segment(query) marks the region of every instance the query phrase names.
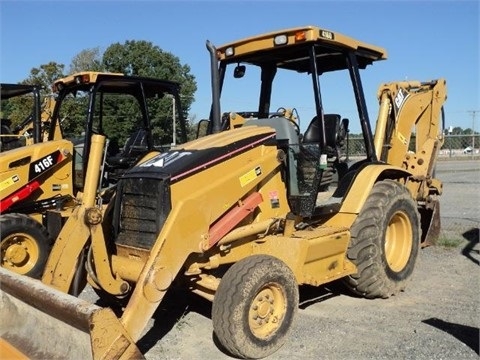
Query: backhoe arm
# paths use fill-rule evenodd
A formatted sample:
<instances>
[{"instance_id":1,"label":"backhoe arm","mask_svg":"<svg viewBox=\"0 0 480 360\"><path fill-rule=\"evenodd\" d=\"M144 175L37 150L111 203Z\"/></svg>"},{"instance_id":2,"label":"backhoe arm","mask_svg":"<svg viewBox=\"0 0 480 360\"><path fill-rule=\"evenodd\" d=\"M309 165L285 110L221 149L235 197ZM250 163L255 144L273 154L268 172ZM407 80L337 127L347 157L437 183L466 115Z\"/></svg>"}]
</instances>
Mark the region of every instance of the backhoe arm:
<instances>
[{"instance_id":1,"label":"backhoe arm","mask_svg":"<svg viewBox=\"0 0 480 360\"><path fill-rule=\"evenodd\" d=\"M442 182L434 177L434 172L438 154L444 140L443 135L443 104L446 100L446 82L443 78L429 82L421 82L415 81L384 84L379 88L378 95L380 107L374 140L377 156L381 161L403 168L411 174L408 178L406 185L417 203L421 218L421 226L422 230L421 241L422 246L435 244L438 238L440 229L440 209L438 197L442 192ZM411 137L415 137L415 142L411 141Z\"/></svg>"},{"instance_id":2,"label":"backhoe arm","mask_svg":"<svg viewBox=\"0 0 480 360\"><path fill-rule=\"evenodd\" d=\"M404 168L412 174L412 178L419 181L428 180L430 187L437 188L433 191L441 193L441 184L435 184L432 178L438 152L444 141L442 131L442 106L446 99L446 82L443 78L429 82L396 82L382 85L378 92L380 107L374 140L377 156L381 161ZM418 189L414 192L420 192L420 198L425 198L428 194L428 189ZM411 136L415 136L415 144L411 143Z\"/></svg>"}]
</instances>

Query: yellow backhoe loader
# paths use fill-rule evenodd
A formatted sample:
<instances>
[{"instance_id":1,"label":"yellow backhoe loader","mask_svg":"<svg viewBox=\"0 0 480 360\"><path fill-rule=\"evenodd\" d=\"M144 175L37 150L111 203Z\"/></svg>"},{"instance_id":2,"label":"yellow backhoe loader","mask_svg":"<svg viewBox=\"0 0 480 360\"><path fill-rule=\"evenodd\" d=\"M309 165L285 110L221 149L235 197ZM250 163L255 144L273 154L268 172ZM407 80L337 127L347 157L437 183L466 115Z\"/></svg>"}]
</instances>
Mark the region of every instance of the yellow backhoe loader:
<instances>
[{"instance_id":1,"label":"yellow backhoe loader","mask_svg":"<svg viewBox=\"0 0 480 360\"><path fill-rule=\"evenodd\" d=\"M2 114L2 118L0 121L0 153L23 146L42 142L48 135L49 131L49 121L54 105L53 97L49 96L45 97L42 105L41 87L34 85L1 83L0 86L0 95ZM18 121L15 125L13 119L5 117L13 111L8 109L16 106L15 102L20 103L24 103L31 109L28 115L22 121ZM58 139L61 134L58 126L55 134Z\"/></svg>"},{"instance_id":2,"label":"yellow backhoe loader","mask_svg":"<svg viewBox=\"0 0 480 360\"><path fill-rule=\"evenodd\" d=\"M104 152L105 158L101 166L102 176L101 188L106 188L114 184L121 173L134 164L144 153L154 151L159 144L153 136L150 119L163 101L170 111L171 96L176 97L182 142L186 141L185 123L180 109L179 88L178 83L157 79L136 77L115 73L81 72L56 80L53 85L55 98L50 97L44 109L40 111L39 89L35 86L2 84L2 99L32 93L35 104L32 114L13 131L15 138L22 134L34 134L27 137L27 141L0 153L0 217L1 239L1 266L19 273L39 278L42 274L52 243L77 202L75 198L84 189L84 171L89 161L91 133L102 133L109 137L110 145ZM61 126L72 120L71 117L78 117L77 122L81 124L83 135L72 138L62 133ZM119 129L124 129L125 143L123 147L113 145L119 136Z\"/></svg>"},{"instance_id":3,"label":"yellow backhoe loader","mask_svg":"<svg viewBox=\"0 0 480 360\"><path fill-rule=\"evenodd\" d=\"M161 153L149 153L120 177L113 195L106 200L98 190L105 136L93 134L84 192L55 242L41 281L0 269L2 288L0 335L6 346L31 358L131 359L144 357L136 344L168 290L180 286L212 302L212 325L221 348L238 358L264 358L283 346L298 309L300 284L319 286L340 279L355 294L369 298L387 298L404 290L413 272L421 242L429 238L437 197L442 192L441 183L432 176L436 155L442 143L441 110L446 97L446 80L388 83L379 88L380 109L374 135L371 130L359 70L387 57L384 49L312 25L252 36L216 48L207 41L211 59L212 85L211 134ZM364 157L350 163L343 158L349 123L338 111L351 108L354 102L364 140ZM85 281L105 300L117 299L123 306L119 313L75 298ZM229 99L229 90L245 105L255 93L255 111L230 112L222 118L219 98ZM300 122L299 111L285 111L284 100L303 102L311 99L312 119L305 127ZM348 88L342 84L336 75L344 75Z\"/></svg>"}]
</instances>

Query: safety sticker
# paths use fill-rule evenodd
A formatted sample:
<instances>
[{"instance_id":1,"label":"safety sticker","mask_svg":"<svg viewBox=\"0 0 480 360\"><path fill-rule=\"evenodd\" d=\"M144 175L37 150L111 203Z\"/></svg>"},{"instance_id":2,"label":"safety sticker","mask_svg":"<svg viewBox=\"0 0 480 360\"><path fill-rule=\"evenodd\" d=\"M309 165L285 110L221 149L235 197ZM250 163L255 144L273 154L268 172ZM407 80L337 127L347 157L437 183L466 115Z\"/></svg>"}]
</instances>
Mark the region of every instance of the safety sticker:
<instances>
[{"instance_id":1,"label":"safety sticker","mask_svg":"<svg viewBox=\"0 0 480 360\"><path fill-rule=\"evenodd\" d=\"M397 132L397 137L400 141L401 142L405 145L409 144L408 143L407 140L405 136L399 132Z\"/></svg>"},{"instance_id":2,"label":"safety sticker","mask_svg":"<svg viewBox=\"0 0 480 360\"><path fill-rule=\"evenodd\" d=\"M180 152L176 151L174 152L169 152L157 155L151 159L140 165L142 167L149 167L151 166L158 167L162 168L169 165L174 162L179 160L184 157L193 154L190 152L184 152L186 151Z\"/></svg>"},{"instance_id":3,"label":"safety sticker","mask_svg":"<svg viewBox=\"0 0 480 360\"><path fill-rule=\"evenodd\" d=\"M70 188L68 184L52 184L52 191L60 191L66 189Z\"/></svg>"},{"instance_id":4,"label":"safety sticker","mask_svg":"<svg viewBox=\"0 0 480 360\"><path fill-rule=\"evenodd\" d=\"M15 183L19 181L20 179L18 175L14 175L6 179L0 183L0 191L2 191L13 185Z\"/></svg>"},{"instance_id":5,"label":"safety sticker","mask_svg":"<svg viewBox=\"0 0 480 360\"><path fill-rule=\"evenodd\" d=\"M272 209L273 208L279 208L280 206L279 199L278 190L271 190L273 191L269 191L269 197Z\"/></svg>"},{"instance_id":6,"label":"safety sticker","mask_svg":"<svg viewBox=\"0 0 480 360\"><path fill-rule=\"evenodd\" d=\"M257 177L261 175L262 171L260 166L256 167L256 168L249 171L243 175L239 178L241 186L243 187L245 186L256 179Z\"/></svg>"}]
</instances>

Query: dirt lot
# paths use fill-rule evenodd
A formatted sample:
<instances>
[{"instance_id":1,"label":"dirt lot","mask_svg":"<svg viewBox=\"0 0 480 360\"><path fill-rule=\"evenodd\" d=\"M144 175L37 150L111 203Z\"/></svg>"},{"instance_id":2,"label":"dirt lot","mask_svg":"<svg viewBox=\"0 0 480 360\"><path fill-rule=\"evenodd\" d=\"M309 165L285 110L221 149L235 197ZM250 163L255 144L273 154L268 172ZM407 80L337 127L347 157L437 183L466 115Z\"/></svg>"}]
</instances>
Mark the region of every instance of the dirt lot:
<instances>
[{"instance_id":1,"label":"dirt lot","mask_svg":"<svg viewBox=\"0 0 480 360\"><path fill-rule=\"evenodd\" d=\"M460 163L440 162L437 169L444 182L444 196L442 200L442 215L447 221L452 217L474 220L466 224L467 228L458 229L462 243L454 248L437 246L421 249L415 273L405 292L386 300L368 300L354 297L336 290L334 286L325 288L301 287L301 304L294 327L285 346L267 359L417 359L479 359L480 297L480 277L478 233L480 199L479 186L480 181L478 161ZM175 299L173 305L159 311L149 330L139 344L148 359L232 359L220 349L213 336L209 303L195 296L191 299ZM474 193L468 192L468 188L475 189Z\"/></svg>"},{"instance_id":2,"label":"dirt lot","mask_svg":"<svg viewBox=\"0 0 480 360\"><path fill-rule=\"evenodd\" d=\"M442 220L465 219L463 227L455 230L461 242L454 247L429 247L421 250L414 275L405 292L386 300L368 300L344 294L334 286L324 288L300 287L301 305L287 342L278 352L270 356L267 360L288 359L419 359L479 359L480 297L480 276L478 235L480 196L478 190L480 181L478 161L460 164L441 162L437 168L438 176L443 178L445 192L442 201ZM138 345L148 359L233 359L221 350L214 337L210 316L211 304L198 297L182 295L172 299L168 304L162 304ZM87 291L82 297L90 298ZM473 193L466 189L475 189Z\"/></svg>"},{"instance_id":3,"label":"dirt lot","mask_svg":"<svg viewBox=\"0 0 480 360\"><path fill-rule=\"evenodd\" d=\"M404 293L386 300L368 300L355 298L332 289L301 287L301 304L296 321L286 345L268 359L452 359L478 359L479 351L480 302L479 291L479 250L478 243L472 250L470 242L465 241L461 248L428 247L422 250L419 257L415 275ZM188 308L186 313L182 313L183 306L176 300L175 305L160 310L152 327L138 344L149 359L232 359L222 352L212 336L209 303L198 300Z\"/></svg>"}]
</instances>

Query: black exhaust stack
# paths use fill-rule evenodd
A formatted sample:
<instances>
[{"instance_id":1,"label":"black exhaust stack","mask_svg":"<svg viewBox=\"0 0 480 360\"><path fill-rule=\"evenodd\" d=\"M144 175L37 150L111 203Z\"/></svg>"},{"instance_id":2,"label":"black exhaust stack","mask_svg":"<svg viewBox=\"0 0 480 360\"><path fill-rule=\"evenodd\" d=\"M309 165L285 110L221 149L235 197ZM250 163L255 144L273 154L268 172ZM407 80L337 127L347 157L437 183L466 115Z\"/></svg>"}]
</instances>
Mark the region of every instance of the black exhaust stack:
<instances>
[{"instance_id":1,"label":"black exhaust stack","mask_svg":"<svg viewBox=\"0 0 480 360\"><path fill-rule=\"evenodd\" d=\"M220 132L221 128L220 105L219 75L218 72L218 65L215 46L207 39L206 44L207 49L210 53L211 67L211 75L212 97L212 106L210 115L210 119L213 125L212 129L212 133L216 133Z\"/></svg>"}]
</instances>

